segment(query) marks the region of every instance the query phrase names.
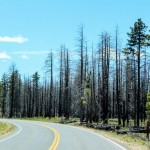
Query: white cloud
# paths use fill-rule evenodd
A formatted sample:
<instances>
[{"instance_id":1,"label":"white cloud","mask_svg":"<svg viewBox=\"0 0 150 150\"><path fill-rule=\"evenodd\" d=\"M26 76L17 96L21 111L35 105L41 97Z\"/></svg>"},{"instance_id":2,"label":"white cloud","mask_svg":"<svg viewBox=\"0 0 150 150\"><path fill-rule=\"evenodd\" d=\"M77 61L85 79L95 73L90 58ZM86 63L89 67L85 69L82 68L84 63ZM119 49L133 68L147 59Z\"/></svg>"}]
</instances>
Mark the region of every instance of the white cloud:
<instances>
[{"instance_id":1,"label":"white cloud","mask_svg":"<svg viewBox=\"0 0 150 150\"><path fill-rule=\"evenodd\" d=\"M23 55L19 58L25 59L29 59L30 58L26 55Z\"/></svg>"},{"instance_id":2,"label":"white cloud","mask_svg":"<svg viewBox=\"0 0 150 150\"><path fill-rule=\"evenodd\" d=\"M11 57L4 52L0 52L0 59L11 59Z\"/></svg>"},{"instance_id":3,"label":"white cloud","mask_svg":"<svg viewBox=\"0 0 150 150\"><path fill-rule=\"evenodd\" d=\"M20 43L24 43L24 42L28 41L28 38L23 37L22 35L17 35L19 36L8 37L10 36L0 36L0 42L9 42Z\"/></svg>"}]
</instances>

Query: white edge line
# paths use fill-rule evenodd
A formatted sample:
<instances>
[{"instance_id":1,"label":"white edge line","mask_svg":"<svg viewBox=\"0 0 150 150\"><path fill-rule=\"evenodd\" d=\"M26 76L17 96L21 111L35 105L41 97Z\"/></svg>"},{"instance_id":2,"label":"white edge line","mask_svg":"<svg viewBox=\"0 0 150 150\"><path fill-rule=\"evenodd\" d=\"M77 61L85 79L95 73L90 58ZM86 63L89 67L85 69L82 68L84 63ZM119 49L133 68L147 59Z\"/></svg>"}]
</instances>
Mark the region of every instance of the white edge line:
<instances>
[{"instance_id":1,"label":"white edge line","mask_svg":"<svg viewBox=\"0 0 150 150\"><path fill-rule=\"evenodd\" d=\"M116 146L120 147L122 150L127 150L127 149L125 149L123 146L120 145L121 145L113 141L113 140L111 140L111 139L107 138L100 134L93 132L93 131L89 131L89 130L83 129L79 127L70 126L70 125L64 125L64 126L67 126L72 128L78 129L86 132L86 131L90 133L94 134L116 145ZM55 124L55 123L52 123L52 124ZM63 124L62 125L63 125Z\"/></svg>"},{"instance_id":2,"label":"white edge line","mask_svg":"<svg viewBox=\"0 0 150 150\"><path fill-rule=\"evenodd\" d=\"M76 127L71 126L69 127L75 128L79 128L77 129L83 130L96 135L99 136L104 139L111 142L112 143L116 145L122 149L123 150L127 150L119 144L115 142L108 138L104 137L104 136L99 134L92 131L91 131L84 129Z\"/></svg>"},{"instance_id":3,"label":"white edge line","mask_svg":"<svg viewBox=\"0 0 150 150\"><path fill-rule=\"evenodd\" d=\"M104 139L107 140L121 148L123 150L127 150L119 144L115 142L108 138L104 137L104 136L94 132L90 131L87 132L90 132L98 136L99 136Z\"/></svg>"},{"instance_id":4,"label":"white edge line","mask_svg":"<svg viewBox=\"0 0 150 150\"><path fill-rule=\"evenodd\" d=\"M0 140L0 143L12 138L17 135L20 134L21 131L22 131L22 129L21 126L14 123L10 123L10 124L12 124L16 126L19 128L19 131L12 135L6 138L4 138L3 140ZM9 123L9 122L8 122Z\"/></svg>"}]
</instances>

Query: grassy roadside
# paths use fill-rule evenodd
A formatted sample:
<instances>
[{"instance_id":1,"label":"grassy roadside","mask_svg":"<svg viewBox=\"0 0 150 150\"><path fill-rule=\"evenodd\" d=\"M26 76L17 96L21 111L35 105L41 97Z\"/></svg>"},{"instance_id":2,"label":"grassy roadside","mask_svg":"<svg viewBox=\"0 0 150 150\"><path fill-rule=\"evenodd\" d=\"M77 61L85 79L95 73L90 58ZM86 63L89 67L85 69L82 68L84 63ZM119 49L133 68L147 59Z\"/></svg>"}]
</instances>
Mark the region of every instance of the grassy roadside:
<instances>
[{"instance_id":1,"label":"grassy roadside","mask_svg":"<svg viewBox=\"0 0 150 150\"><path fill-rule=\"evenodd\" d=\"M82 126L77 122L75 122L79 120L74 118L71 119L64 124L69 125L81 128L87 130L91 131L104 136L105 137L106 137L119 144L126 148L128 150L150 150L150 142L144 141L146 140L139 138L136 134L136 136L133 134L129 134L119 135L115 132L106 131L90 128L88 128L84 126ZM52 119L39 117L37 118L27 118L22 120L40 121L46 122L59 123L63 120L62 119L57 117L55 118L50 118ZM142 135L145 136L147 135Z\"/></svg>"},{"instance_id":2,"label":"grassy roadside","mask_svg":"<svg viewBox=\"0 0 150 150\"><path fill-rule=\"evenodd\" d=\"M3 122L0 122L0 137L7 134L11 133L14 129L15 127L11 124Z\"/></svg>"},{"instance_id":3,"label":"grassy roadside","mask_svg":"<svg viewBox=\"0 0 150 150\"><path fill-rule=\"evenodd\" d=\"M125 146L127 149L132 150L149 150L150 148L149 143L146 141L142 140L138 138L133 135L129 134L122 135L118 135L117 133L108 132L104 131L93 131L96 132L116 142L120 144Z\"/></svg>"},{"instance_id":4,"label":"grassy roadside","mask_svg":"<svg viewBox=\"0 0 150 150\"><path fill-rule=\"evenodd\" d=\"M52 119L41 117L37 117L33 118L19 118L19 120L24 120L37 121L47 122L56 123L60 123L60 119L61 120L59 117L51 118Z\"/></svg>"}]
</instances>

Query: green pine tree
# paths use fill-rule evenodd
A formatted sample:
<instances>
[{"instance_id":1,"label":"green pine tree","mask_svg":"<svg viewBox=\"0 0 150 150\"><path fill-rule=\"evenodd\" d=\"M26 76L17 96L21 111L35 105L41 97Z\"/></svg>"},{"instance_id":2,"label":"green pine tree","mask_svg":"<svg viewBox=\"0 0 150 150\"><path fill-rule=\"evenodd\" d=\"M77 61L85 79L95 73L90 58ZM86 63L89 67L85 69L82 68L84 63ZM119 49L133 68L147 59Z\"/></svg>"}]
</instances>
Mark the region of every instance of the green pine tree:
<instances>
[{"instance_id":1,"label":"green pine tree","mask_svg":"<svg viewBox=\"0 0 150 150\"><path fill-rule=\"evenodd\" d=\"M126 49L124 49L124 53L126 54L130 54L138 56L137 57L137 77L138 81L137 86L138 84L137 93L137 102L136 107L137 105L136 112L136 121L138 127L139 125L140 116L141 112L140 107L140 103L141 99L140 98L141 96L140 91L141 89L140 84L141 86L140 79L140 72L141 56L141 50L145 47L150 46L149 42L150 38L150 35L148 34L147 33L147 28L148 28L145 24L141 19L138 19L134 24L134 26L129 28L131 29L130 33L127 33L129 38L128 41L127 45L128 45Z\"/></svg>"}]
</instances>

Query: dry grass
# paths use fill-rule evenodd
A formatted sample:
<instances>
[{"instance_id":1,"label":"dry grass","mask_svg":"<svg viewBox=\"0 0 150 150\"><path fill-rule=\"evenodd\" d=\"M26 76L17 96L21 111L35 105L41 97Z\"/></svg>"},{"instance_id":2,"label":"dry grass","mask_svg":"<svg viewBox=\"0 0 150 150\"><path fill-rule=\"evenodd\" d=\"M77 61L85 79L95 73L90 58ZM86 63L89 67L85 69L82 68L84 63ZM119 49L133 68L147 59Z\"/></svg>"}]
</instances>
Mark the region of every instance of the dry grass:
<instances>
[{"instance_id":1,"label":"dry grass","mask_svg":"<svg viewBox=\"0 0 150 150\"><path fill-rule=\"evenodd\" d=\"M2 136L6 134L11 133L14 129L15 127L11 124L6 123L2 122L0 122L0 136Z\"/></svg>"},{"instance_id":2,"label":"dry grass","mask_svg":"<svg viewBox=\"0 0 150 150\"><path fill-rule=\"evenodd\" d=\"M97 130L95 130L93 131L104 136L122 145L128 149L131 150L146 150L150 149L148 145L148 142L140 139L141 138L138 138L130 134L118 135L117 133L113 132L109 132Z\"/></svg>"},{"instance_id":3,"label":"dry grass","mask_svg":"<svg viewBox=\"0 0 150 150\"><path fill-rule=\"evenodd\" d=\"M36 117L32 118L19 118L19 120L24 120L37 121L49 122L56 123L60 123L61 119L62 118L57 117L53 117L49 119L47 116L47 118L41 117Z\"/></svg>"}]
</instances>

